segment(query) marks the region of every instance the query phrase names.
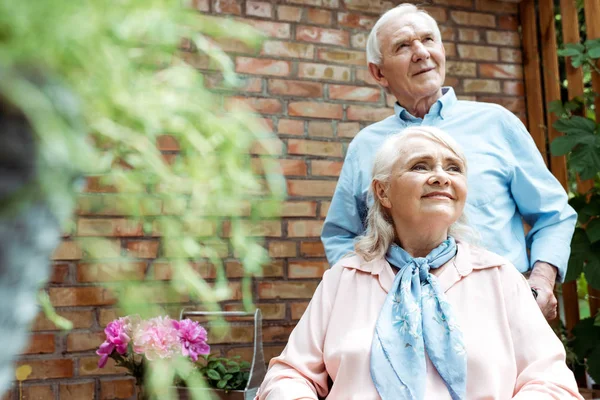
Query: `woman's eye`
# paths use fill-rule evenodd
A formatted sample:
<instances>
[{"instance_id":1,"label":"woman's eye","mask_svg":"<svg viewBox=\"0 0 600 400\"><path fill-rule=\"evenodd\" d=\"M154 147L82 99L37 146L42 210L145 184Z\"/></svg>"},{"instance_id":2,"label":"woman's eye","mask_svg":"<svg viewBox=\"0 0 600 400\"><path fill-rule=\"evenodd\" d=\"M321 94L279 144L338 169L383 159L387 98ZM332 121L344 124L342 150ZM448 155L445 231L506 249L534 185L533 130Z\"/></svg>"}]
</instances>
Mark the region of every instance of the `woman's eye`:
<instances>
[{"instance_id":1,"label":"woman's eye","mask_svg":"<svg viewBox=\"0 0 600 400\"><path fill-rule=\"evenodd\" d=\"M411 170L416 171L422 171L427 170L427 166L424 164L420 163L415 165L411 168Z\"/></svg>"},{"instance_id":2,"label":"woman's eye","mask_svg":"<svg viewBox=\"0 0 600 400\"><path fill-rule=\"evenodd\" d=\"M462 173L462 168L458 166L454 165L452 165L448 167L448 171L453 172Z\"/></svg>"}]
</instances>

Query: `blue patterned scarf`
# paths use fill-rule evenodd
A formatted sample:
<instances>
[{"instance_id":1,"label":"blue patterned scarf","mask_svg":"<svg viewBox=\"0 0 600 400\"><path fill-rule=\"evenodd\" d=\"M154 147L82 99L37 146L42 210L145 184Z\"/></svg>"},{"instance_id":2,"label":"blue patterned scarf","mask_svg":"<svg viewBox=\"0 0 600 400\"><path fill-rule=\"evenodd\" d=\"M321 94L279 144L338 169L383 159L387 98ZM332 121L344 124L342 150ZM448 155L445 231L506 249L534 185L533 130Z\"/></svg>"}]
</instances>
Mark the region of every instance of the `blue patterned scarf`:
<instances>
[{"instance_id":1,"label":"blue patterned scarf","mask_svg":"<svg viewBox=\"0 0 600 400\"><path fill-rule=\"evenodd\" d=\"M452 309L439 285L437 278L428 272L431 268L438 268L456 256L457 248L454 238L450 237L424 258L413 258L404 250L395 244L391 246L386 255L386 259L393 265L400 269L396 276L379 315L372 344L370 366L372 379L382 400L401 399L424 399L426 379L426 366L425 351L449 390L452 399L464 399L466 391L466 372L467 362L462 333L453 316Z\"/></svg>"}]
</instances>

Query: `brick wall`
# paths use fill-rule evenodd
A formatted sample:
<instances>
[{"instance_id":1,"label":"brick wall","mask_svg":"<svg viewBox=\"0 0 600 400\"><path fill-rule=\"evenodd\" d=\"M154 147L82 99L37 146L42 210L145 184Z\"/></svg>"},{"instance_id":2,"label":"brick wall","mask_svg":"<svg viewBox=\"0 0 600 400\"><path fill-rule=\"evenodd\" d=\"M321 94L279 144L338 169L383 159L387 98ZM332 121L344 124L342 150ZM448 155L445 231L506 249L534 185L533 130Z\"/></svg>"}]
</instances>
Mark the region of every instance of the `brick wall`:
<instances>
[{"instance_id":1,"label":"brick wall","mask_svg":"<svg viewBox=\"0 0 600 400\"><path fill-rule=\"evenodd\" d=\"M258 55L238 43L230 41L221 43L234 57L237 71L246 77L244 90L228 101L229 106L246 101L260 112L282 141L281 164L287 179L289 197L283 208L283 218L266 226L266 245L274 262L265 269L264 277L254 283L255 300L264 312L264 341L267 360L280 353L294 325L301 316L324 271L328 268L319 236L348 144L360 129L391 114L393 100L374 84L366 70L364 48L368 32L382 11L393 6L391 2L372 0L282 0L266 1L218 0L190 0L199 12L230 15L263 30L269 37ZM67 236L53 257L53 273L49 287L50 296L60 314L74 321L75 330L66 334L59 333L42 315L35 322L31 344L19 363L32 366L33 373L23 386L23 399L126 399L134 395L133 384L111 364L99 371L94 350L102 341L102 329L115 315L113 297L96 283L103 280L102 267L81 262L81 252ZM435 0L427 9L440 24L447 53L447 85L453 86L460 98L500 103L525 120L518 11L518 4L485 0ZM118 216L89 216L85 204L90 199L82 195L80 215L73 235L85 235L90 226L101 222L116 246L139 258L136 270L142 277L160 250L156 238L142 236L141 229ZM251 328L247 325L235 326L225 344L214 346L228 354L250 355ZM240 266L232 258L227 261L227 272L235 286L241 275ZM207 68L206 60L191 52L185 52L186 59L199 68ZM177 152L177 145L166 136L159 144L167 153ZM239 290L235 290L235 298L224 304L227 309L239 308ZM168 279L168 268L159 265L153 278ZM206 278L215 277L210 268L200 268ZM16 387L6 398L18 398ZM90 181L89 191L100 190Z\"/></svg>"}]
</instances>

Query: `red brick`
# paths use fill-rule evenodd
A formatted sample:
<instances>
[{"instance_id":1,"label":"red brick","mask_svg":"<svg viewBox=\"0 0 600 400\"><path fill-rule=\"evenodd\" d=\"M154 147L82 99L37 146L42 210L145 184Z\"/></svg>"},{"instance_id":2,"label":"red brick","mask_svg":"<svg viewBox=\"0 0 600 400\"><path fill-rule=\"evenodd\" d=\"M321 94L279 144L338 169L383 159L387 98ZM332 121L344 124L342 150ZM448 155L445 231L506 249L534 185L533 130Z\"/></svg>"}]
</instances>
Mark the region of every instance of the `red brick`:
<instances>
[{"instance_id":1,"label":"red brick","mask_svg":"<svg viewBox=\"0 0 600 400\"><path fill-rule=\"evenodd\" d=\"M368 36L368 32L361 32L357 33L353 33L351 36L350 43L352 48L361 49L366 49L366 44Z\"/></svg>"},{"instance_id":2,"label":"red brick","mask_svg":"<svg viewBox=\"0 0 600 400\"><path fill-rule=\"evenodd\" d=\"M497 45L509 46L516 47L520 47L520 37L518 32L496 31L486 31L486 39L488 44Z\"/></svg>"},{"instance_id":3,"label":"red brick","mask_svg":"<svg viewBox=\"0 0 600 400\"><path fill-rule=\"evenodd\" d=\"M314 45L294 42L274 41L265 41L263 45L261 53L263 55L286 58L299 58L314 59Z\"/></svg>"},{"instance_id":4,"label":"red brick","mask_svg":"<svg viewBox=\"0 0 600 400\"><path fill-rule=\"evenodd\" d=\"M94 306L114 304L115 300L114 296L108 289L99 287L50 287L48 290L51 302L55 307L70 306Z\"/></svg>"},{"instance_id":5,"label":"red brick","mask_svg":"<svg viewBox=\"0 0 600 400\"><path fill-rule=\"evenodd\" d=\"M252 16L267 18L271 18L272 14L272 6L269 2L255 1L248 0L246 3L246 14Z\"/></svg>"},{"instance_id":6,"label":"red brick","mask_svg":"<svg viewBox=\"0 0 600 400\"><path fill-rule=\"evenodd\" d=\"M301 318L305 311L308 306L309 302L292 302L294 303L290 303L291 313L292 320L298 320Z\"/></svg>"},{"instance_id":7,"label":"red brick","mask_svg":"<svg viewBox=\"0 0 600 400\"><path fill-rule=\"evenodd\" d=\"M160 243L155 240L134 240L126 242L125 246L127 252L127 256L137 258L156 258L158 254L158 251Z\"/></svg>"},{"instance_id":8,"label":"red brick","mask_svg":"<svg viewBox=\"0 0 600 400\"><path fill-rule=\"evenodd\" d=\"M78 329L91 327L94 319L93 312L91 311L66 311L58 310L57 314L69 320L73 323L73 328ZM60 330L48 319L47 319L43 312L38 313L31 329L33 331L42 331L53 330L53 331Z\"/></svg>"},{"instance_id":9,"label":"red brick","mask_svg":"<svg viewBox=\"0 0 600 400\"><path fill-rule=\"evenodd\" d=\"M299 63L298 70L298 76L301 78L315 79L325 81L333 80L334 81L350 81L350 67L334 66L324 64L306 63Z\"/></svg>"},{"instance_id":10,"label":"red brick","mask_svg":"<svg viewBox=\"0 0 600 400\"><path fill-rule=\"evenodd\" d=\"M236 72L260 75L285 76L289 75L291 67L290 62L286 61L265 59L261 59L245 57L236 57Z\"/></svg>"},{"instance_id":11,"label":"red brick","mask_svg":"<svg viewBox=\"0 0 600 400\"><path fill-rule=\"evenodd\" d=\"M286 159L284 160L279 160L283 174L286 176L307 176L307 166L305 160L291 159Z\"/></svg>"},{"instance_id":12,"label":"red brick","mask_svg":"<svg viewBox=\"0 0 600 400\"><path fill-rule=\"evenodd\" d=\"M473 7L473 0L436 0L435 4L442 5L446 5L450 6L457 7L472 9Z\"/></svg>"},{"instance_id":13,"label":"red brick","mask_svg":"<svg viewBox=\"0 0 600 400\"><path fill-rule=\"evenodd\" d=\"M129 399L135 394L136 390L135 381L132 377L128 379L122 379L100 380L100 395L102 399L110 400L125 399Z\"/></svg>"},{"instance_id":14,"label":"red brick","mask_svg":"<svg viewBox=\"0 0 600 400\"><path fill-rule=\"evenodd\" d=\"M64 283L68 281L69 268L69 264L63 263L53 263L51 267L52 267L52 273L49 282L55 284L59 284Z\"/></svg>"},{"instance_id":15,"label":"red brick","mask_svg":"<svg viewBox=\"0 0 600 400\"><path fill-rule=\"evenodd\" d=\"M261 139L254 142L250 150L250 154L259 155L281 155L283 152L283 142L279 138L275 137L273 138Z\"/></svg>"},{"instance_id":16,"label":"red brick","mask_svg":"<svg viewBox=\"0 0 600 400\"><path fill-rule=\"evenodd\" d=\"M342 147L341 143L335 142L329 142L309 140L293 139L288 139L288 154L308 155L332 157L342 157Z\"/></svg>"},{"instance_id":17,"label":"red brick","mask_svg":"<svg viewBox=\"0 0 600 400\"><path fill-rule=\"evenodd\" d=\"M312 242L308 242L302 241L300 247L300 257L325 257L325 252L324 247L321 241Z\"/></svg>"},{"instance_id":18,"label":"red brick","mask_svg":"<svg viewBox=\"0 0 600 400\"><path fill-rule=\"evenodd\" d=\"M310 6L320 6L328 8L338 8L339 6L339 0L288 0L285 2L296 4L300 4Z\"/></svg>"},{"instance_id":19,"label":"red brick","mask_svg":"<svg viewBox=\"0 0 600 400\"><path fill-rule=\"evenodd\" d=\"M498 17L498 26L500 29L513 30L517 30L519 27L519 20L517 16L509 15L503 15Z\"/></svg>"},{"instance_id":20,"label":"red brick","mask_svg":"<svg viewBox=\"0 0 600 400\"><path fill-rule=\"evenodd\" d=\"M283 203L282 210L282 217L316 217L316 202L312 201L288 201Z\"/></svg>"},{"instance_id":21,"label":"red brick","mask_svg":"<svg viewBox=\"0 0 600 400\"><path fill-rule=\"evenodd\" d=\"M271 241L268 245L269 256L274 258L285 257L297 257L297 243L288 241Z\"/></svg>"},{"instance_id":22,"label":"red brick","mask_svg":"<svg viewBox=\"0 0 600 400\"><path fill-rule=\"evenodd\" d=\"M302 9L298 7L294 7L290 6L281 5L277 7L278 17L279 20L295 22L299 22L301 18L302 14Z\"/></svg>"},{"instance_id":23,"label":"red brick","mask_svg":"<svg viewBox=\"0 0 600 400\"><path fill-rule=\"evenodd\" d=\"M455 76L460 76L475 77L477 73L477 64L474 62L465 62L451 61L447 61L446 66L446 70L448 75Z\"/></svg>"},{"instance_id":24,"label":"red brick","mask_svg":"<svg viewBox=\"0 0 600 400\"><path fill-rule=\"evenodd\" d=\"M387 108L377 108L362 106L356 106L352 105L348 107L347 112L347 116L348 120L369 121L375 122L382 120L387 117L394 114L393 109Z\"/></svg>"},{"instance_id":25,"label":"red brick","mask_svg":"<svg viewBox=\"0 0 600 400\"><path fill-rule=\"evenodd\" d=\"M480 30L474 29L464 28L460 28L458 31L458 37L460 42L472 42L477 43L481 41L481 35L479 31Z\"/></svg>"},{"instance_id":26,"label":"red brick","mask_svg":"<svg viewBox=\"0 0 600 400\"><path fill-rule=\"evenodd\" d=\"M230 14L241 15L241 0L213 0L213 11L216 13Z\"/></svg>"},{"instance_id":27,"label":"red brick","mask_svg":"<svg viewBox=\"0 0 600 400\"><path fill-rule=\"evenodd\" d=\"M28 347L20 354L49 354L54 352L55 348L55 338L54 334L32 334L28 339Z\"/></svg>"},{"instance_id":28,"label":"red brick","mask_svg":"<svg viewBox=\"0 0 600 400\"><path fill-rule=\"evenodd\" d=\"M479 64L479 76L483 78L495 78L518 79L523 79L523 71L521 65L507 64Z\"/></svg>"},{"instance_id":29,"label":"red brick","mask_svg":"<svg viewBox=\"0 0 600 400\"><path fill-rule=\"evenodd\" d=\"M241 226L245 229L248 236L281 237L281 221L277 220L273 220L251 221L242 220L240 222ZM223 237L231 237L231 222L226 220L223 224Z\"/></svg>"},{"instance_id":30,"label":"red brick","mask_svg":"<svg viewBox=\"0 0 600 400\"><path fill-rule=\"evenodd\" d=\"M447 13L445 8L438 7L425 5L425 6L420 7L424 10L434 18L438 24L440 24L446 22L448 18L447 17Z\"/></svg>"},{"instance_id":31,"label":"red brick","mask_svg":"<svg viewBox=\"0 0 600 400\"><path fill-rule=\"evenodd\" d=\"M462 61L463 60L469 59L473 60L492 61L498 61L498 48L496 47L485 46L469 45L464 45L460 44L457 45L458 53Z\"/></svg>"},{"instance_id":32,"label":"red brick","mask_svg":"<svg viewBox=\"0 0 600 400\"><path fill-rule=\"evenodd\" d=\"M456 30L454 27L444 26L439 26L442 37L442 41L445 42L450 41L454 41L456 38Z\"/></svg>"},{"instance_id":33,"label":"red brick","mask_svg":"<svg viewBox=\"0 0 600 400\"><path fill-rule=\"evenodd\" d=\"M22 400L42 400L53 399L55 395L52 385L24 385L22 388Z\"/></svg>"},{"instance_id":34,"label":"red brick","mask_svg":"<svg viewBox=\"0 0 600 400\"><path fill-rule=\"evenodd\" d=\"M341 104L336 104L316 102L299 101L297 102L290 102L288 105L288 115L293 116L298 116L316 118L341 119L343 115L343 109Z\"/></svg>"},{"instance_id":35,"label":"red brick","mask_svg":"<svg viewBox=\"0 0 600 400\"><path fill-rule=\"evenodd\" d=\"M476 9L479 11L487 11L505 13L514 14L518 14L519 10L518 4L504 1L484 0L476 0Z\"/></svg>"},{"instance_id":36,"label":"red brick","mask_svg":"<svg viewBox=\"0 0 600 400\"><path fill-rule=\"evenodd\" d=\"M156 142L157 148L161 151L179 151L180 147L178 142L176 138L170 135L160 135L156 138Z\"/></svg>"},{"instance_id":37,"label":"red brick","mask_svg":"<svg viewBox=\"0 0 600 400\"><path fill-rule=\"evenodd\" d=\"M311 97L323 97L323 84L315 82L297 81L290 80L270 79L268 82L268 89L269 93L276 95L288 96Z\"/></svg>"},{"instance_id":38,"label":"red brick","mask_svg":"<svg viewBox=\"0 0 600 400\"><path fill-rule=\"evenodd\" d=\"M128 280L132 279L141 280L145 277L146 263L144 262L114 262L110 263L82 263L77 266L77 282L107 282Z\"/></svg>"},{"instance_id":39,"label":"red brick","mask_svg":"<svg viewBox=\"0 0 600 400\"><path fill-rule=\"evenodd\" d=\"M331 25L331 12L326 10L313 8L308 8L310 9L306 9L306 21L313 24L322 25Z\"/></svg>"},{"instance_id":40,"label":"red brick","mask_svg":"<svg viewBox=\"0 0 600 400\"><path fill-rule=\"evenodd\" d=\"M488 27L492 27L492 28L496 26L496 20L494 15L490 14L480 13L461 11L451 11L450 14L452 20L459 25L476 26Z\"/></svg>"},{"instance_id":41,"label":"red brick","mask_svg":"<svg viewBox=\"0 0 600 400\"><path fill-rule=\"evenodd\" d=\"M503 82L503 93L508 95L523 96L524 96L525 92L524 90L524 86L522 82L509 81L507 82Z\"/></svg>"},{"instance_id":42,"label":"red brick","mask_svg":"<svg viewBox=\"0 0 600 400\"><path fill-rule=\"evenodd\" d=\"M452 77L447 75L443 86L450 86L454 88L459 87L460 83L459 79L455 77Z\"/></svg>"},{"instance_id":43,"label":"red brick","mask_svg":"<svg viewBox=\"0 0 600 400\"><path fill-rule=\"evenodd\" d=\"M29 365L33 372L28 376L26 380L49 379L68 378L73 376L73 360L69 359L45 359L43 360L22 360L17 362L17 368L23 365Z\"/></svg>"},{"instance_id":44,"label":"red brick","mask_svg":"<svg viewBox=\"0 0 600 400\"><path fill-rule=\"evenodd\" d=\"M500 48L500 57L501 61L506 62L522 64L522 53L520 50L508 48Z\"/></svg>"},{"instance_id":45,"label":"red brick","mask_svg":"<svg viewBox=\"0 0 600 400\"><path fill-rule=\"evenodd\" d=\"M62 241L54 252L52 256L52 260L77 260L82 258L82 250L76 242L68 241Z\"/></svg>"},{"instance_id":46,"label":"red brick","mask_svg":"<svg viewBox=\"0 0 600 400\"><path fill-rule=\"evenodd\" d=\"M263 328L263 337L264 341L269 342L287 342L292 331L294 327L293 325L286 326L282 325L278 325L274 326L268 326Z\"/></svg>"},{"instance_id":47,"label":"red brick","mask_svg":"<svg viewBox=\"0 0 600 400\"><path fill-rule=\"evenodd\" d=\"M317 160L311 160L311 174L314 176L339 176L342 168L343 162L339 161Z\"/></svg>"},{"instance_id":48,"label":"red brick","mask_svg":"<svg viewBox=\"0 0 600 400\"><path fill-rule=\"evenodd\" d=\"M278 127L277 129L279 134L300 135L304 135L304 121L300 120L280 119L278 123Z\"/></svg>"},{"instance_id":49,"label":"red brick","mask_svg":"<svg viewBox=\"0 0 600 400\"><path fill-rule=\"evenodd\" d=\"M456 57L457 54L456 47L455 43L447 42L448 43L444 43L444 45L446 56L447 58L451 58Z\"/></svg>"},{"instance_id":50,"label":"red brick","mask_svg":"<svg viewBox=\"0 0 600 400\"><path fill-rule=\"evenodd\" d=\"M500 82L495 80L485 79L465 79L463 82L463 86L464 92L469 93L500 93Z\"/></svg>"},{"instance_id":51,"label":"red brick","mask_svg":"<svg viewBox=\"0 0 600 400\"><path fill-rule=\"evenodd\" d=\"M283 260L272 260L269 264L263 265L262 270L262 277L283 277ZM244 276L244 269L240 262L234 261L226 262L226 274L228 278L240 278ZM231 286L232 282L229 283Z\"/></svg>"},{"instance_id":52,"label":"red brick","mask_svg":"<svg viewBox=\"0 0 600 400\"><path fill-rule=\"evenodd\" d=\"M97 219L79 218L77 224L77 231L79 236L117 236L122 237L141 236L143 235L142 226L140 222L124 219Z\"/></svg>"},{"instance_id":53,"label":"red brick","mask_svg":"<svg viewBox=\"0 0 600 400\"><path fill-rule=\"evenodd\" d=\"M347 9L359 11L380 14L383 10L383 6L382 1L362 0L345 0L344 3Z\"/></svg>"},{"instance_id":54,"label":"red brick","mask_svg":"<svg viewBox=\"0 0 600 400\"><path fill-rule=\"evenodd\" d=\"M339 25L343 27L359 29L365 29L370 30L374 25L377 19L375 17L367 16L361 13L352 13L338 12L337 17Z\"/></svg>"},{"instance_id":55,"label":"red brick","mask_svg":"<svg viewBox=\"0 0 600 400\"><path fill-rule=\"evenodd\" d=\"M67 352L77 352L95 350L100 346L106 338L105 332L75 332L67 335Z\"/></svg>"},{"instance_id":56,"label":"red brick","mask_svg":"<svg viewBox=\"0 0 600 400\"><path fill-rule=\"evenodd\" d=\"M238 93L241 92L247 92L260 93L262 90L262 79L258 77L239 76L239 84L234 87L227 86L221 76L213 75L206 75L205 78L206 87L213 89L218 89L223 91L234 92Z\"/></svg>"},{"instance_id":57,"label":"red brick","mask_svg":"<svg viewBox=\"0 0 600 400\"><path fill-rule=\"evenodd\" d=\"M332 29L327 29L309 26L296 26L296 40L324 44L330 44L345 47L349 47L349 32Z\"/></svg>"},{"instance_id":58,"label":"red brick","mask_svg":"<svg viewBox=\"0 0 600 400\"><path fill-rule=\"evenodd\" d=\"M333 127L331 122L314 121L310 121L308 128L308 135L311 137L333 137Z\"/></svg>"},{"instance_id":59,"label":"red brick","mask_svg":"<svg viewBox=\"0 0 600 400\"><path fill-rule=\"evenodd\" d=\"M336 181L308 180L287 180L288 195L293 196L299 196L322 197L331 197L335 191Z\"/></svg>"},{"instance_id":60,"label":"red brick","mask_svg":"<svg viewBox=\"0 0 600 400\"><path fill-rule=\"evenodd\" d=\"M95 396L95 382L80 382L76 383L60 383L59 396L60 400L72 400L93 399Z\"/></svg>"},{"instance_id":61,"label":"red brick","mask_svg":"<svg viewBox=\"0 0 600 400\"><path fill-rule=\"evenodd\" d=\"M226 100L225 106L225 110L238 111L241 109L249 108L258 113L263 114L280 114L282 110L282 105L280 100L269 98L261 98L239 97L231 97Z\"/></svg>"},{"instance_id":62,"label":"red brick","mask_svg":"<svg viewBox=\"0 0 600 400\"><path fill-rule=\"evenodd\" d=\"M288 277L292 279L318 278L322 278L323 275L326 270L329 269L329 264L326 260L320 261L313 261L304 260L300 261L289 261L288 272Z\"/></svg>"},{"instance_id":63,"label":"red brick","mask_svg":"<svg viewBox=\"0 0 600 400\"><path fill-rule=\"evenodd\" d=\"M286 23L281 23L277 22L260 20L252 19L244 19L240 18L239 21L252 26L258 30L262 32L267 36L280 39L290 39L291 35L290 24Z\"/></svg>"},{"instance_id":64,"label":"red brick","mask_svg":"<svg viewBox=\"0 0 600 400\"><path fill-rule=\"evenodd\" d=\"M290 282L281 281L277 282L258 282L258 296L262 299L295 299L293 298L306 299L311 298L315 291L318 285L318 282L310 281L298 281Z\"/></svg>"},{"instance_id":65,"label":"red brick","mask_svg":"<svg viewBox=\"0 0 600 400\"><path fill-rule=\"evenodd\" d=\"M340 122L338 123L337 132L337 136L340 137L352 138L360 131L360 127L359 123L355 122Z\"/></svg>"},{"instance_id":66,"label":"red brick","mask_svg":"<svg viewBox=\"0 0 600 400\"><path fill-rule=\"evenodd\" d=\"M320 216L321 218L325 218L329 209L331 202L329 201L322 201L321 203L320 212Z\"/></svg>"},{"instance_id":67,"label":"red brick","mask_svg":"<svg viewBox=\"0 0 600 400\"><path fill-rule=\"evenodd\" d=\"M323 221L315 220L289 220L288 223L288 237L320 237L323 224Z\"/></svg>"},{"instance_id":68,"label":"red brick","mask_svg":"<svg viewBox=\"0 0 600 400\"><path fill-rule=\"evenodd\" d=\"M379 89L360 86L338 85L333 85L329 85L329 98L334 99L365 102L375 102L379 101L381 97L381 93Z\"/></svg>"},{"instance_id":69,"label":"red brick","mask_svg":"<svg viewBox=\"0 0 600 400\"><path fill-rule=\"evenodd\" d=\"M364 51L337 50L325 49L320 49L318 52L318 58L323 61L336 63L357 65L361 66L366 65L366 56Z\"/></svg>"},{"instance_id":70,"label":"red brick","mask_svg":"<svg viewBox=\"0 0 600 400\"><path fill-rule=\"evenodd\" d=\"M285 319L286 311L286 303L259 303L254 305L261 310L262 316L264 320L278 320ZM245 311L243 305L239 303L231 303L223 306L223 311ZM252 321L253 317L236 317L234 320L232 317L231 321Z\"/></svg>"},{"instance_id":71,"label":"red brick","mask_svg":"<svg viewBox=\"0 0 600 400\"><path fill-rule=\"evenodd\" d=\"M358 69L357 67L356 72L356 81L362 83L373 86L375 86L379 87L378 83L375 81L369 71L365 69Z\"/></svg>"},{"instance_id":72,"label":"red brick","mask_svg":"<svg viewBox=\"0 0 600 400\"><path fill-rule=\"evenodd\" d=\"M121 374L122 375L128 371L123 367L117 367L113 359L109 358L105 367L101 368L98 367L98 361L99 357L96 355L88 357L81 357L79 360L79 365L77 373L80 376L107 375Z\"/></svg>"}]
</instances>

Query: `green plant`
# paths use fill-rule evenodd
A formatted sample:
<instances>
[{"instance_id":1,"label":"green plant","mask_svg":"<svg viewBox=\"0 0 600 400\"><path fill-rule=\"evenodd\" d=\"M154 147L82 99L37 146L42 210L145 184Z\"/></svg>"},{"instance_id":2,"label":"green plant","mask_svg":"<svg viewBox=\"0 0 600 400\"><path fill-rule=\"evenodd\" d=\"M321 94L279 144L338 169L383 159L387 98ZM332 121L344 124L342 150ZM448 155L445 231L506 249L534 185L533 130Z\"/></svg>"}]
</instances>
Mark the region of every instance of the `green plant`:
<instances>
[{"instance_id":1,"label":"green plant","mask_svg":"<svg viewBox=\"0 0 600 400\"><path fill-rule=\"evenodd\" d=\"M247 384L250 376L250 363L245 361L237 361L242 357L234 355L231 359L210 354L206 360L206 365L200 368L201 373L211 387L227 391L234 390L244 390Z\"/></svg>"},{"instance_id":2,"label":"green plant","mask_svg":"<svg viewBox=\"0 0 600 400\"><path fill-rule=\"evenodd\" d=\"M592 92L593 96L571 99L565 102L557 101L549 104L549 111L557 115L558 119L553 125L555 129L563 134L551 143L550 150L554 156L566 155L570 174L573 185L577 176L584 180L593 180L593 187L586 193L574 194L569 203L578 212L578 219L571 245L571 256L569 260L567 275L564 281L583 280L596 289L600 290L600 182L599 178L600 166L600 125L595 119L593 100L598 94ZM568 345L580 363L584 363L590 375L595 381L600 382L600 313L583 319L574 327L571 333L575 339L568 341ZM600 39L586 41L582 44L567 44L558 52L561 57L569 57L573 67L585 66L595 74L600 74L596 64L600 56ZM591 78L587 76L585 83L587 87Z\"/></svg>"}]
</instances>

